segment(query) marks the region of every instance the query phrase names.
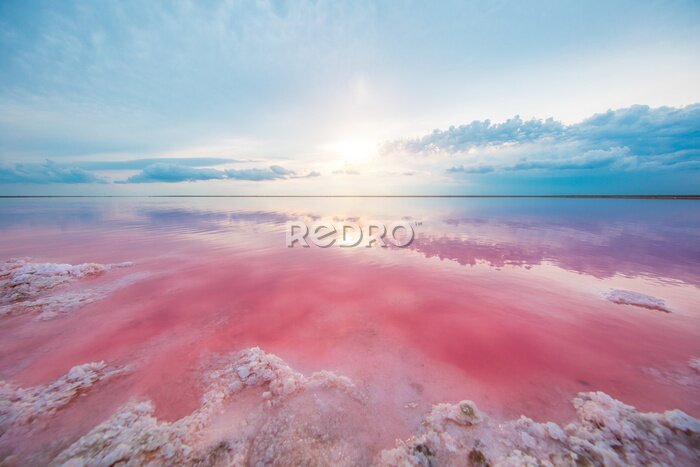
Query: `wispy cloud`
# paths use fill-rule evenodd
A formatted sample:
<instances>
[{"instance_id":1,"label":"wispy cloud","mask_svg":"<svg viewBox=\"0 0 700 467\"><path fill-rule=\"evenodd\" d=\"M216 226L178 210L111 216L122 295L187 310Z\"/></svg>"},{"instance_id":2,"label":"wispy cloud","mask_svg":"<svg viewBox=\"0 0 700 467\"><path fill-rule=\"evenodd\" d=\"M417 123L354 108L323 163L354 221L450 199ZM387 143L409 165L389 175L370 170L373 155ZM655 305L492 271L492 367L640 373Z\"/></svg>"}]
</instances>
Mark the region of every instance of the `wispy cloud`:
<instances>
[{"instance_id":1,"label":"wispy cloud","mask_svg":"<svg viewBox=\"0 0 700 467\"><path fill-rule=\"evenodd\" d=\"M266 168L231 169L223 170L208 168L199 168L167 163L156 163L146 167L139 173L120 183L145 183L164 182L168 183L192 181L213 180L270 181L297 178L306 178L320 176L320 173L313 171L301 176L293 171L278 165L272 165Z\"/></svg>"},{"instance_id":2,"label":"wispy cloud","mask_svg":"<svg viewBox=\"0 0 700 467\"><path fill-rule=\"evenodd\" d=\"M277 165L273 165L268 168L261 169L257 168L247 169L232 169L225 171L226 176L231 179L253 181L262 181L282 179L292 177L296 175L294 171L289 170Z\"/></svg>"},{"instance_id":3,"label":"wispy cloud","mask_svg":"<svg viewBox=\"0 0 700 467\"><path fill-rule=\"evenodd\" d=\"M483 174L492 172L495 170L493 166L487 165L479 165L467 166L461 165L459 166L450 167L447 171L449 173L455 173L478 174Z\"/></svg>"},{"instance_id":4,"label":"wispy cloud","mask_svg":"<svg viewBox=\"0 0 700 467\"><path fill-rule=\"evenodd\" d=\"M50 160L40 164L18 164L6 166L0 166L0 184L17 184L21 183L38 184L61 183L75 184L78 183L106 183L106 181L79 167L60 165Z\"/></svg>"},{"instance_id":5,"label":"wispy cloud","mask_svg":"<svg viewBox=\"0 0 700 467\"><path fill-rule=\"evenodd\" d=\"M209 158L163 158L161 159L140 159L125 161L84 162L72 164L63 164L48 160L42 163L32 163L8 165L0 165L0 184L44 184L59 183L64 184L111 183L110 180L98 176L85 168L104 171L115 170L133 170L140 167L139 172L123 180L113 181L118 184L161 183L172 183L214 180L269 181L320 177L320 172L312 171L301 174L278 165L261 168L231 169L225 170L202 166L236 162L248 162L231 159Z\"/></svg>"},{"instance_id":6,"label":"wispy cloud","mask_svg":"<svg viewBox=\"0 0 700 467\"><path fill-rule=\"evenodd\" d=\"M359 171L352 169L337 169L339 170L334 170L332 173L336 175L359 175L360 173Z\"/></svg>"},{"instance_id":7,"label":"wispy cloud","mask_svg":"<svg viewBox=\"0 0 700 467\"><path fill-rule=\"evenodd\" d=\"M201 157L173 157L169 158L147 158L117 161L95 161L77 162L73 165L88 170L142 170L151 165L159 163L172 164L188 167L208 167L226 164L236 163L251 162L250 160L243 160L223 158Z\"/></svg>"},{"instance_id":8,"label":"wispy cloud","mask_svg":"<svg viewBox=\"0 0 700 467\"><path fill-rule=\"evenodd\" d=\"M166 163L156 163L146 167L139 173L128 178L125 183L140 183L163 182L172 183L176 182L209 180L222 179L226 178L225 172L215 169L190 167L181 165Z\"/></svg>"}]
</instances>

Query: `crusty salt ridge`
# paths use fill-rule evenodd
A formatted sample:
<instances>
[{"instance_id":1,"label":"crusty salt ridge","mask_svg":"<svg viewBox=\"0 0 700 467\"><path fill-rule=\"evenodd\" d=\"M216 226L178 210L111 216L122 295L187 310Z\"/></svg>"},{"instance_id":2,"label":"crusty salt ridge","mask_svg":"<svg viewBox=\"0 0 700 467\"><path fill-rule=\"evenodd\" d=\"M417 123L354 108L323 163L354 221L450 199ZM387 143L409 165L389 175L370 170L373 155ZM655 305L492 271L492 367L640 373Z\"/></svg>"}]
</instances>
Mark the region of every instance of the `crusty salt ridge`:
<instances>
[{"instance_id":1,"label":"crusty salt ridge","mask_svg":"<svg viewBox=\"0 0 700 467\"><path fill-rule=\"evenodd\" d=\"M52 319L56 317L60 314L103 298L104 297L93 290L78 292L68 292L56 294L32 300L26 300L2 306L0 306L0 316L10 316L31 313L38 313L37 319L42 320Z\"/></svg>"},{"instance_id":2,"label":"crusty salt ridge","mask_svg":"<svg viewBox=\"0 0 700 467\"><path fill-rule=\"evenodd\" d=\"M480 413L472 401L463 401L456 405L437 404L424 420L422 432L404 441L398 441L396 448L382 452L378 464L415 466L432 465L570 465L628 465L651 464L696 465L700 458L700 421L679 410L666 411L662 414L638 412L635 408L614 399L602 392L581 393L572 401L579 418L563 428L553 422L539 423L523 416L516 420L503 423L493 422Z\"/></svg>"},{"instance_id":3,"label":"crusty salt ridge","mask_svg":"<svg viewBox=\"0 0 700 467\"><path fill-rule=\"evenodd\" d=\"M20 259L12 259L0 265L0 276L2 291L1 297L4 301L11 302L35 298L42 292L62 284L79 278L101 274L107 270L106 266L94 263L86 263L78 265L51 263L35 263Z\"/></svg>"},{"instance_id":4,"label":"crusty salt ridge","mask_svg":"<svg viewBox=\"0 0 700 467\"><path fill-rule=\"evenodd\" d=\"M104 361L100 361L76 366L70 369L68 373L47 385L21 388L4 381L0 381L0 436L13 426L29 424L36 419L53 413L70 403L75 398L89 389L99 381L124 373L125 368L108 368Z\"/></svg>"},{"instance_id":5,"label":"crusty salt ridge","mask_svg":"<svg viewBox=\"0 0 700 467\"><path fill-rule=\"evenodd\" d=\"M562 428L553 422L539 423L527 418L499 423L482 414L472 401L463 401L457 404L436 404L424 418L422 427L416 435L383 452L373 444L374 430L381 430L381 424L367 416L366 399L347 378L328 372L319 372L307 377L289 368L281 359L254 347L228 357L218 370L210 372L205 379L206 389L199 409L173 423L156 420L150 401L129 404L67 448L54 459L53 465L83 466L163 464L208 465L309 464L318 465L499 465L614 465L656 463L692 466L700 460L700 422L677 409L663 413L641 413L601 392L581 393L573 400L579 419ZM241 408L245 400L252 400L253 407Z\"/></svg>"},{"instance_id":6,"label":"crusty salt ridge","mask_svg":"<svg viewBox=\"0 0 700 467\"><path fill-rule=\"evenodd\" d=\"M671 311L666 304L664 300L648 295L633 291L617 289L613 289L604 295L606 299L614 303L624 305L630 305L651 310L662 311L660 312L671 313Z\"/></svg>"},{"instance_id":7,"label":"crusty salt ridge","mask_svg":"<svg viewBox=\"0 0 700 467\"><path fill-rule=\"evenodd\" d=\"M48 293L56 287L86 277L99 275L114 268L130 267L132 263L128 262L104 265L93 263L85 263L77 265L50 263L33 263L26 259L11 259L0 264L0 316L9 316L35 312L39 314L38 319L43 320L51 319L74 308L102 299L108 293L105 289L74 292Z\"/></svg>"},{"instance_id":8,"label":"crusty salt ridge","mask_svg":"<svg viewBox=\"0 0 700 467\"><path fill-rule=\"evenodd\" d=\"M79 307L101 300L115 290L130 285L151 275L147 271L128 275L98 287L76 292L69 292L51 293L35 300L24 300L0 307L0 317L33 313L37 314L35 319L39 321L47 321L68 313Z\"/></svg>"},{"instance_id":9,"label":"crusty salt ridge","mask_svg":"<svg viewBox=\"0 0 700 467\"><path fill-rule=\"evenodd\" d=\"M113 268L132 266L129 262L105 265L94 263L85 263L77 265L54 263L37 263L31 262L27 259L11 259L5 262L0 263L0 301L11 302L27 299L35 298L44 291L64 283L73 281L80 278L98 275Z\"/></svg>"},{"instance_id":10,"label":"crusty salt ridge","mask_svg":"<svg viewBox=\"0 0 700 467\"><path fill-rule=\"evenodd\" d=\"M273 436L270 443L256 444L257 436L267 440L273 430L265 423L271 415L285 419L293 412L310 418L313 414L294 411L294 399L305 394L321 399L327 391L342 404L361 404L363 397L347 378L326 371L315 373L307 377L291 369L280 359L257 348L251 348L228 357L230 362L211 372L205 378L206 389L199 408L191 414L172 423L158 421L153 415L153 404L147 401L128 404L108 420L96 427L57 456L52 463L56 465L112 465L117 462L127 465L160 464L237 465L252 457L278 458L281 451L292 455L298 440L296 436L278 440ZM257 407L249 414L242 428L235 430L215 430L217 416L225 415L224 404L234 395L255 387L262 391ZM343 459L354 455L357 449L346 449L341 453L335 444L333 451L318 449L314 455L319 459ZM310 458L311 452L296 453L298 459ZM283 409L291 405L289 413Z\"/></svg>"}]
</instances>

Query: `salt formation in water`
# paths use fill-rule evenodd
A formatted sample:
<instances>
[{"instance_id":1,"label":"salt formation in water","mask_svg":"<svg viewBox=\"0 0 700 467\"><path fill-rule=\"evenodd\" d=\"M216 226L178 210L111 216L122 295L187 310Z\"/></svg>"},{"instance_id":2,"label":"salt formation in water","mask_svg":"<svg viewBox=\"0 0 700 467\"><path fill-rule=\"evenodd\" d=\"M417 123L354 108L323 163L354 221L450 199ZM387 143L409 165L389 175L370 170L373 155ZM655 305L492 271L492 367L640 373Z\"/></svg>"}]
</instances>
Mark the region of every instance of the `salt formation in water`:
<instances>
[{"instance_id":1,"label":"salt formation in water","mask_svg":"<svg viewBox=\"0 0 700 467\"><path fill-rule=\"evenodd\" d=\"M408 465L415 466L465 464L464 458L472 465L625 465L655 464L692 465L700 459L700 421L679 410L666 411L662 414L638 412L635 408L614 399L602 392L579 393L573 402L579 419L563 427L552 422L540 423L523 416L516 420L503 423L494 422L482 415L471 401L463 401L456 405L442 404L434 406L432 412L424 419L422 432L404 441L399 441L396 448L382 452L381 463L388 465Z\"/></svg>"},{"instance_id":2,"label":"salt formation in water","mask_svg":"<svg viewBox=\"0 0 700 467\"><path fill-rule=\"evenodd\" d=\"M27 300L12 304L0 307L0 316L7 315L16 315L34 312L38 312L37 319L42 320L52 319L61 313L93 302L103 298L93 290L80 292L69 292L57 294L47 297L40 298L35 300Z\"/></svg>"},{"instance_id":3,"label":"salt formation in water","mask_svg":"<svg viewBox=\"0 0 700 467\"><path fill-rule=\"evenodd\" d=\"M347 420L353 420L352 412L342 413L341 409L353 404L360 406L363 396L347 378L325 371L307 377L291 369L280 358L253 347L232 356L232 362L208 374L206 379L207 389L202 398L201 405L195 412L172 423L158 421L153 415L153 405L147 401L129 404L63 451L53 462L58 465L112 465L119 462L124 465L163 464L239 465L248 460L265 463L315 460L319 463L347 463L361 454L360 446L344 445L341 435L335 437L336 444L327 436L333 428L323 422L310 437L316 442L305 447L303 432L307 423L319 414L326 415L332 409L302 404L303 410L295 409L293 401L296 396L314 393L314 399L334 400L335 414L341 417L343 427L347 426ZM248 388L258 388L262 391L253 411L239 427L227 420L224 404L228 399ZM223 422L216 419L224 414ZM284 408L277 407L284 402Z\"/></svg>"},{"instance_id":4,"label":"salt formation in water","mask_svg":"<svg viewBox=\"0 0 700 467\"><path fill-rule=\"evenodd\" d=\"M472 401L463 401L457 404L436 404L424 418L419 432L388 450L376 445L376 431L381 429L381 415L374 415L366 397L348 379L329 372L319 372L307 377L291 369L280 359L253 347L231 356L221 369L209 373L206 378L206 389L199 408L191 414L173 422L160 421L153 416L153 404L147 401L129 404L68 447L53 460L54 465L141 465L145 464L190 465L256 465L260 464L383 465L427 466L432 465L556 465L693 464L700 460L700 421L678 410L656 413L643 413L601 392L582 393L573 401L579 419L563 427L551 422L539 423L525 417L500 423L481 413Z\"/></svg>"},{"instance_id":5,"label":"salt formation in water","mask_svg":"<svg viewBox=\"0 0 700 467\"><path fill-rule=\"evenodd\" d=\"M629 305L645 308L651 310L655 310L667 313L671 313L664 300L648 295L637 292L626 290L614 289L604 295L608 300L616 304Z\"/></svg>"},{"instance_id":6,"label":"salt formation in water","mask_svg":"<svg viewBox=\"0 0 700 467\"><path fill-rule=\"evenodd\" d=\"M3 297L9 301L16 301L24 299L34 298L45 290L50 289L60 284L72 281L78 278L100 274L107 270L106 266L94 263L85 263L78 265L51 263L35 263L22 259L11 259L8 261L0 264L0 277L2 281Z\"/></svg>"},{"instance_id":7,"label":"salt formation in water","mask_svg":"<svg viewBox=\"0 0 700 467\"><path fill-rule=\"evenodd\" d=\"M50 319L62 312L101 299L103 295L94 291L70 292L56 293L46 297L46 292L60 285L69 283L82 278L98 276L113 268L130 267L132 263L107 264L85 263L77 265L53 263L35 263L25 259L11 259L5 262L0 263L0 316L14 315L35 312L40 313L39 319Z\"/></svg>"},{"instance_id":8,"label":"salt formation in water","mask_svg":"<svg viewBox=\"0 0 700 467\"><path fill-rule=\"evenodd\" d=\"M124 368L109 368L104 361L82 364L71 368L69 372L58 379L47 385L25 388L21 388L4 381L0 381L0 436L13 426L29 424L37 418L50 415L68 404L99 381L124 373Z\"/></svg>"}]
</instances>

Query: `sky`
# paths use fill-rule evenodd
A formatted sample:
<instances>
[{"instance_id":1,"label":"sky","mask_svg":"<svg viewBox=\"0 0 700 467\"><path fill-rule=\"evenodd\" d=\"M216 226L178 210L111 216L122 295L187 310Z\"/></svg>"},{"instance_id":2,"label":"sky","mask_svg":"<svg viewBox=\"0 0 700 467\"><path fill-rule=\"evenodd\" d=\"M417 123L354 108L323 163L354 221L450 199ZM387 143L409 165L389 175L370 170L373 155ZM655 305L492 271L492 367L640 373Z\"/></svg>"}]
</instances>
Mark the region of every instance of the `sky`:
<instances>
[{"instance_id":1,"label":"sky","mask_svg":"<svg viewBox=\"0 0 700 467\"><path fill-rule=\"evenodd\" d=\"M684 1L382 1L121 1L117 2L4 0L0 2L0 195L287 194L700 194L700 1Z\"/></svg>"}]
</instances>

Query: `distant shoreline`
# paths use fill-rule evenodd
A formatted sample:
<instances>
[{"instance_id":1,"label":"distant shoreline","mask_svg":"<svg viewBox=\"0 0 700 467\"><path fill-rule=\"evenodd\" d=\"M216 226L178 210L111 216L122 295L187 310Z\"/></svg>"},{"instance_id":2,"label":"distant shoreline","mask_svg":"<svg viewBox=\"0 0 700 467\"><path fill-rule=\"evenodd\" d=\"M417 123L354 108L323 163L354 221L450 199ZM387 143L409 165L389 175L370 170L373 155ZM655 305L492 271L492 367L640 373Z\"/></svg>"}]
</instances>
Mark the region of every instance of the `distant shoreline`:
<instances>
[{"instance_id":1,"label":"distant shoreline","mask_svg":"<svg viewBox=\"0 0 700 467\"><path fill-rule=\"evenodd\" d=\"M521 199L530 198L553 199L648 199L671 200L700 200L700 195L0 195L0 199L30 199L53 198L462 198L466 199L475 198L506 198Z\"/></svg>"}]
</instances>

